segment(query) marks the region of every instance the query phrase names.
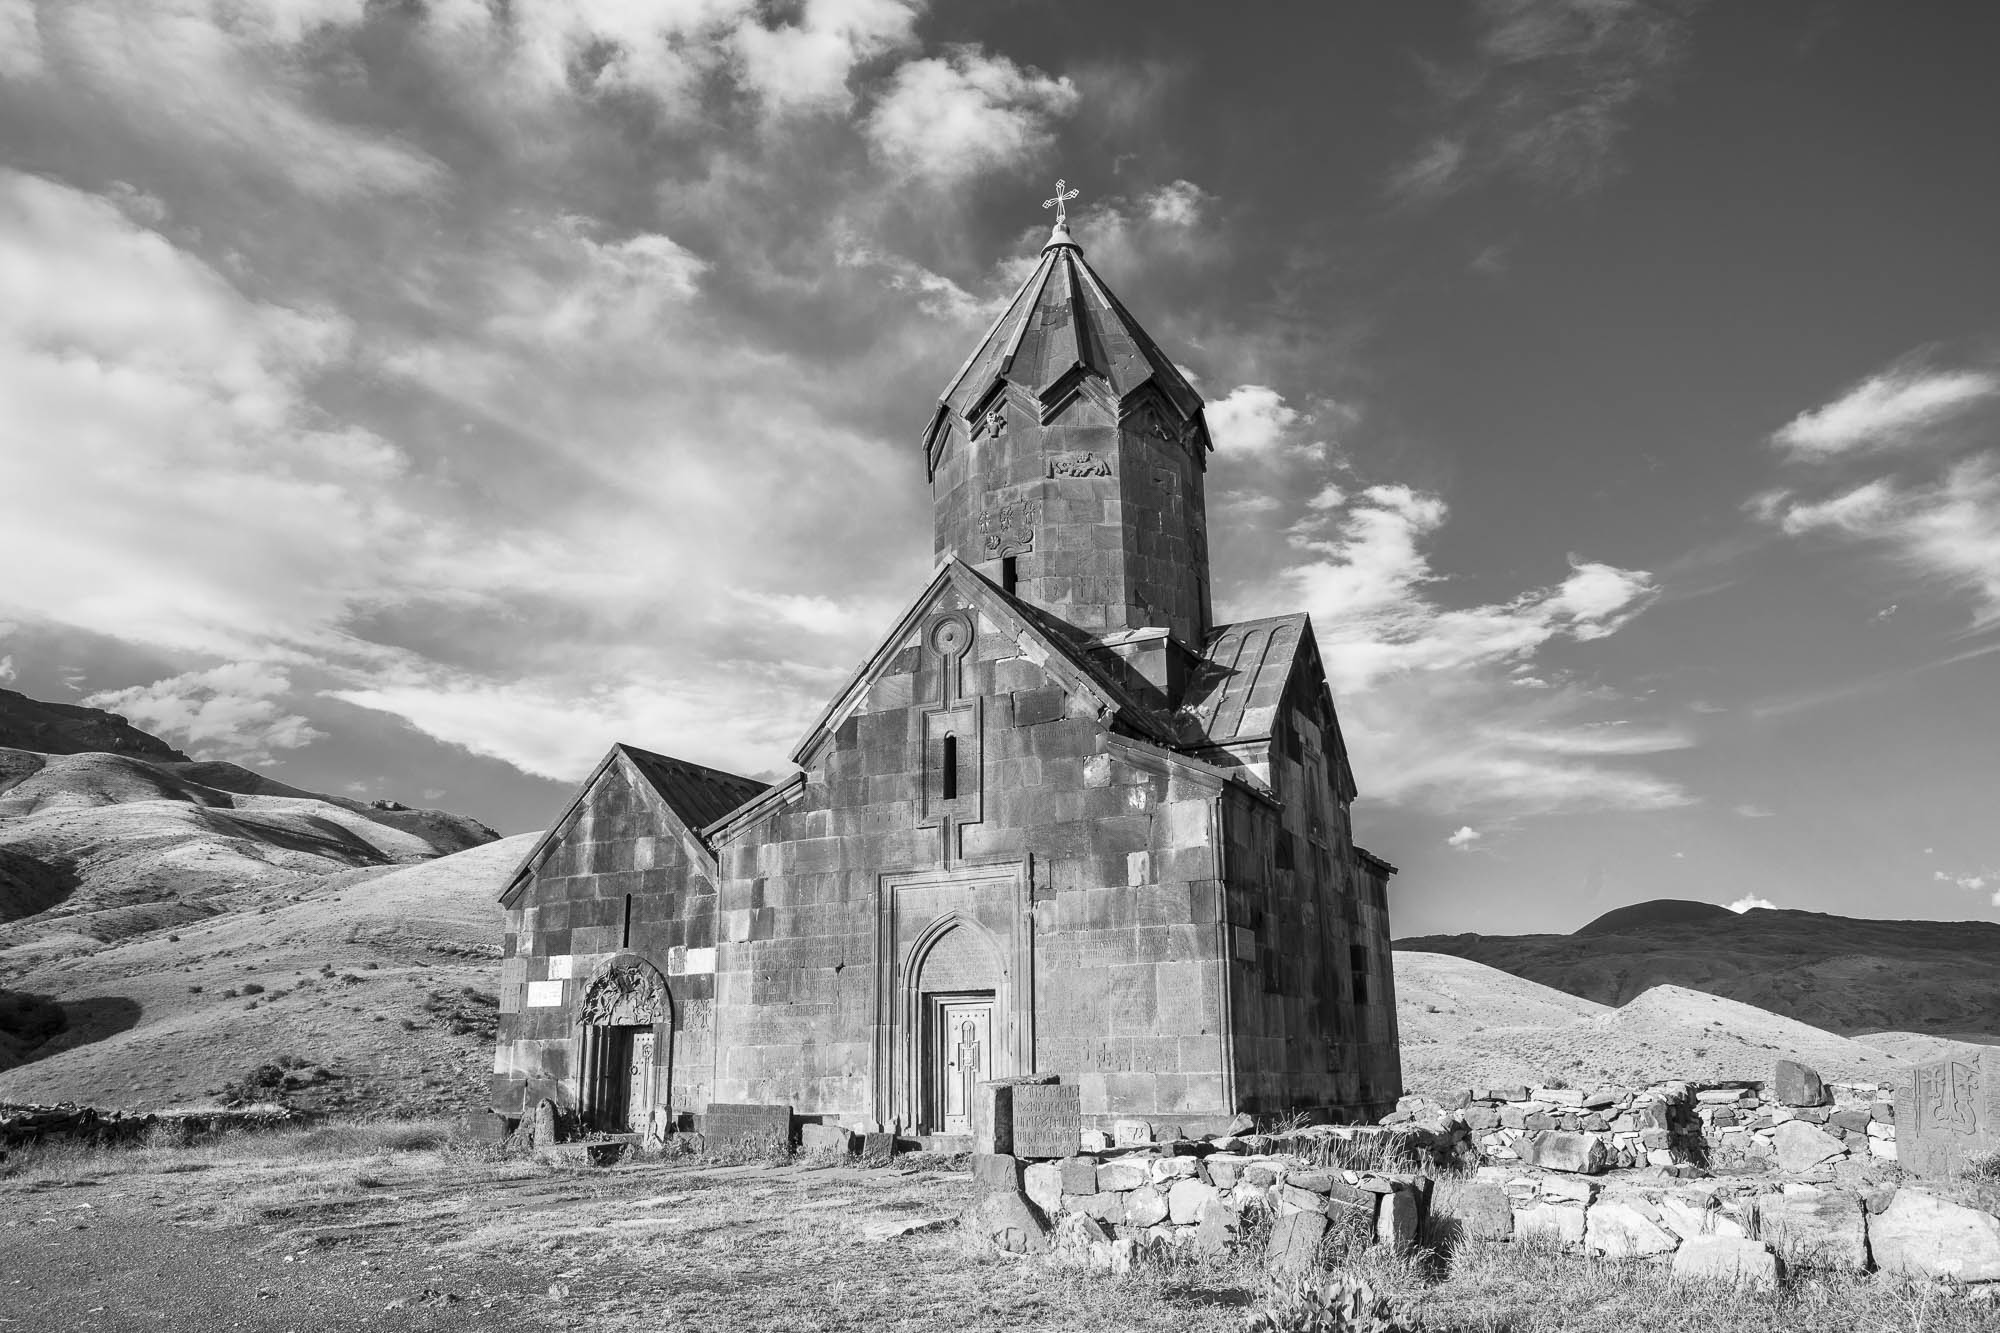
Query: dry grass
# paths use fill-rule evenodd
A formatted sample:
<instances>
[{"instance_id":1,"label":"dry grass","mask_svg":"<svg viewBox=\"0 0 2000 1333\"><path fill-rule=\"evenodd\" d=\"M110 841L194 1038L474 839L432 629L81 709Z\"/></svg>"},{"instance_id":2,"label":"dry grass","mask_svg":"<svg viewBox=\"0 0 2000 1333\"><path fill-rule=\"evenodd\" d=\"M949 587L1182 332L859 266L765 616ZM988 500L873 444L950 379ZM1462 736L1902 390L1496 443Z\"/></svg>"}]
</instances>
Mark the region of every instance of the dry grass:
<instances>
[{"instance_id":1,"label":"dry grass","mask_svg":"<svg viewBox=\"0 0 2000 1333\"><path fill-rule=\"evenodd\" d=\"M312 1250L316 1264L394 1276L400 1263L431 1284L438 1273L501 1273L520 1314L578 1330L861 1333L879 1330L1177 1330L1236 1333L1252 1310L1282 1297L1248 1257L1170 1260L1120 1278L971 1250L949 1230L875 1244L862 1234L870 1222L951 1217L971 1198L972 1181L948 1159L898 1159L896 1170L865 1170L818 1159L726 1165L691 1159L644 1158L606 1169L552 1167L452 1138L444 1122L383 1122L151 1142L121 1151L56 1146L19 1153L0 1169L0 1213L31 1197L93 1198L114 1223L120 1199L172 1196L171 1211L131 1217L131 1225L193 1229L216 1237L216 1265L228 1268L248 1249ZM1434 1333L1586 1333L1920 1329L1928 1333L1966 1333L1994 1327L1993 1310L1938 1289L1882 1278L1804 1276L1774 1296L1676 1285L1664 1266L1601 1263L1524 1244L1449 1247L1447 1225L1433 1231L1444 1247L1395 1261L1370 1251L1345 1265ZM1439 1183L1440 1211L1449 1212L1456 1182ZM202 1281L199 1264L171 1280Z\"/></svg>"}]
</instances>

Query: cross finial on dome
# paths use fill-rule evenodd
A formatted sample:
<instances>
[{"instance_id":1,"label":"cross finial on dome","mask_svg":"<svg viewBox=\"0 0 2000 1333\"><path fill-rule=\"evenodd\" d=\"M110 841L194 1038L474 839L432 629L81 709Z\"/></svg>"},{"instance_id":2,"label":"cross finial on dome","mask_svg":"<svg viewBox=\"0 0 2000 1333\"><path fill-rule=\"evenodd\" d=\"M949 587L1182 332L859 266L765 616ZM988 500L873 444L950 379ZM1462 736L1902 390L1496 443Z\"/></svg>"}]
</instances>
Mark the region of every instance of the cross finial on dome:
<instances>
[{"instance_id":1,"label":"cross finial on dome","mask_svg":"<svg viewBox=\"0 0 2000 1333\"><path fill-rule=\"evenodd\" d=\"M1079 191L1074 188L1066 188L1068 182L1059 178L1056 184L1056 193L1054 197L1043 201L1042 208L1047 209L1053 207L1057 210L1056 226L1066 228L1066 202L1079 196Z\"/></svg>"}]
</instances>

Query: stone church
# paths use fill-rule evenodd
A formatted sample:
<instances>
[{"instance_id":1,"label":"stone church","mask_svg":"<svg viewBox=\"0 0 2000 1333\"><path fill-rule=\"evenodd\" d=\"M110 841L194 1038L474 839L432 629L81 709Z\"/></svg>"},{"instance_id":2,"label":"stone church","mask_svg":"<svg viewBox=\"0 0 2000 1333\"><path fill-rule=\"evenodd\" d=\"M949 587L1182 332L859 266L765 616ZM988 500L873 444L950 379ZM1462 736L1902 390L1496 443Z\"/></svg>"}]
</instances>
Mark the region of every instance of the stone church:
<instances>
[{"instance_id":1,"label":"stone church","mask_svg":"<svg viewBox=\"0 0 2000 1333\"><path fill-rule=\"evenodd\" d=\"M504 886L505 953L492 1107L516 1119L547 1097L597 1130L695 1123L710 1104L788 1104L801 1119L962 1134L980 1080L1046 1073L1078 1087L1086 1125L1132 1117L1183 1126L1295 1109L1343 1120L1384 1114L1402 1092L1385 889L1393 868L1351 840L1354 782L1311 624L1304 613L1221 625L1212 617L1204 476L1211 447L1200 396L1092 269L1060 215L1037 268L943 393L921 442L933 497L937 571L795 746L792 773L773 785L617 744Z\"/></svg>"}]
</instances>

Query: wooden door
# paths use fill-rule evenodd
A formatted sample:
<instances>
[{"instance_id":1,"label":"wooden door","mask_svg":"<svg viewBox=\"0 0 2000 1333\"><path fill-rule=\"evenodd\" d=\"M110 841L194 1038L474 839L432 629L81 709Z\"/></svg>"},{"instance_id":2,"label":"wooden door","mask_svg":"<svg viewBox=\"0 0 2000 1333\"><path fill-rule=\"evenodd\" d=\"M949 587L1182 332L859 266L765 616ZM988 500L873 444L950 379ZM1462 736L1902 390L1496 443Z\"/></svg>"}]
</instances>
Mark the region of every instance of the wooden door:
<instances>
[{"instance_id":1,"label":"wooden door","mask_svg":"<svg viewBox=\"0 0 2000 1333\"><path fill-rule=\"evenodd\" d=\"M940 1001L934 1031L936 1044L934 1060L938 1128L945 1134L970 1134L971 1115L978 1083L991 1077L993 1000L989 998Z\"/></svg>"},{"instance_id":2,"label":"wooden door","mask_svg":"<svg viewBox=\"0 0 2000 1333\"><path fill-rule=\"evenodd\" d=\"M646 1130L652 1104L652 1083L656 1036L652 1030L642 1029L634 1032L629 1043L630 1057L626 1081L626 1126L629 1130L642 1133Z\"/></svg>"}]
</instances>

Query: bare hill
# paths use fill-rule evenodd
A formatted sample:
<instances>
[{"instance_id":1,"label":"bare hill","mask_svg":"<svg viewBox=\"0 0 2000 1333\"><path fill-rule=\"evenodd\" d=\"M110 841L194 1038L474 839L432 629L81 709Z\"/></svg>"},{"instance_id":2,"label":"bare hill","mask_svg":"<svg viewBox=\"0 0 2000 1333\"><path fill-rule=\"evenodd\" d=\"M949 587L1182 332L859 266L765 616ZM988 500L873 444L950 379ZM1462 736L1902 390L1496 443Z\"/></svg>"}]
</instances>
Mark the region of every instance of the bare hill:
<instances>
[{"instance_id":1,"label":"bare hill","mask_svg":"<svg viewBox=\"0 0 2000 1333\"><path fill-rule=\"evenodd\" d=\"M1579 1086L1600 1082L1643 1084L1670 1078L1697 1080L1767 1079L1778 1058L1800 1059L1831 1079L1890 1081L1898 1055L1739 1002L1675 986L1652 987L1618 1008L1599 1004L1463 958L1444 954L1397 950L1394 957L1405 1086L1411 1091L1439 1093L1474 1086L1562 1081Z\"/></svg>"},{"instance_id":2,"label":"bare hill","mask_svg":"<svg viewBox=\"0 0 2000 1333\"><path fill-rule=\"evenodd\" d=\"M88 752L117 753L161 761L186 761L189 757L158 739L130 725L123 716L88 707L36 700L13 690L0 689L0 748L27 750L47 754L70 754Z\"/></svg>"},{"instance_id":3,"label":"bare hill","mask_svg":"<svg viewBox=\"0 0 2000 1333\"><path fill-rule=\"evenodd\" d=\"M38 1049L34 1061L0 1072L0 1102L67 1100L148 1109L206 1100L263 1066L293 1064L287 1098L297 1105L358 1112L432 1113L483 1106L497 1007L501 916L495 900L500 881L539 835L524 834L418 864L293 878L260 903L242 902L188 927L151 929L71 958L41 957L10 982L17 994L60 997L70 1026Z\"/></svg>"},{"instance_id":4,"label":"bare hill","mask_svg":"<svg viewBox=\"0 0 2000 1333\"><path fill-rule=\"evenodd\" d=\"M2000 1037L2000 924L1978 921L1953 922L1865 920L1794 910L1754 909L1740 915L1711 905L1664 901L1617 909L1570 935L1434 936L1397 940L1397 949L1467 958L1581 998L1618 1006L1655 987L1674 986L1733 999L1829 1031L1850 1035L1884 1031Z\"/></svg>"}]
</instances>

